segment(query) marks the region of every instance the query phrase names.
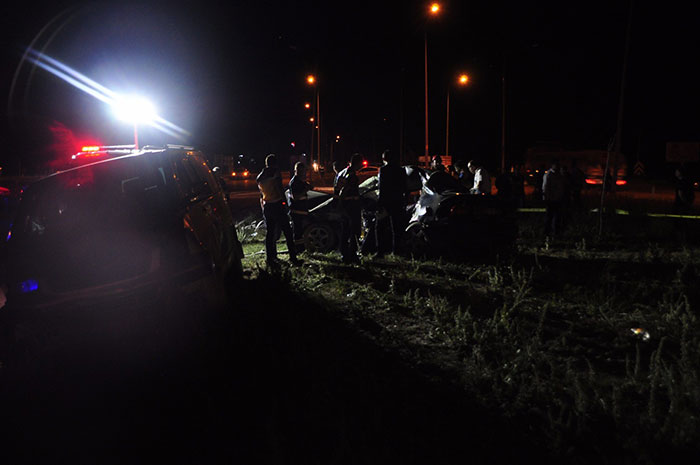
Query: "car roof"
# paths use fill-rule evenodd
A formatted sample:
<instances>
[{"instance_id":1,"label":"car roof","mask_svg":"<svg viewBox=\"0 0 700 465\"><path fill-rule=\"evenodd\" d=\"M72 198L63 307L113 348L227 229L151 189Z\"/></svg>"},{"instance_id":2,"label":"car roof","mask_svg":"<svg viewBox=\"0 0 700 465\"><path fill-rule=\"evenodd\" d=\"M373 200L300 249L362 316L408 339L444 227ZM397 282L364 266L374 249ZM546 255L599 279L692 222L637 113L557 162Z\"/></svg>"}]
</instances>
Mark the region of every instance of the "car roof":
<instances>
[{"instance_id":1,"label":"car roof","mask_svg":"<svg viewBox=\"0 0 700 465\"><path fill-rule=\"evenodd\" d=\"M192 147L175 145L169 145L165 146L145 146L140 150L127 154L109 158L98 160L94 162L84 164L63 170L58 171L42 179L46 179L62 175L62 174L71 172L108 163L116 162L131 158L136 158L149 155L147 154L164 153L167 151L175 152L176 151L199 152Z\"/></svg>"}]
</instances>

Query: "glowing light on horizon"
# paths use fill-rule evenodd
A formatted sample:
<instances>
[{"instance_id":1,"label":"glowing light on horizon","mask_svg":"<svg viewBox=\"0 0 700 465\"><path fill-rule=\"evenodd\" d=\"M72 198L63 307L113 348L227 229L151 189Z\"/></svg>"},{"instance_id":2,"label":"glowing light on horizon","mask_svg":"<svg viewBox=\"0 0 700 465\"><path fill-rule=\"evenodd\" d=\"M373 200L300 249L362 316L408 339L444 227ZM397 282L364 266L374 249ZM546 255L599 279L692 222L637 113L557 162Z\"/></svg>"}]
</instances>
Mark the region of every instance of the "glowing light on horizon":
<instances>
[{"instance_id":1,"label":"glowing light on horizon","mask_svg":"<svg viewBox=\"0 0 700 465\"><path fill-rule=\"evenodd\" d=\"M125 100L129 100L132 98L122 96L70 67L52 58L33 49L28 49L28 58L32 63L66 82L74 87L111 106L115 107L115 112L121 112L119 108ZM139 120L144 117L147 119L143 123L155 128L164 133L176 138L181 139L191 135L188 131L157 115L154 109L152 111L142 104L141 109L147 113L135 117Z\"/></svg>"}]
</instances>

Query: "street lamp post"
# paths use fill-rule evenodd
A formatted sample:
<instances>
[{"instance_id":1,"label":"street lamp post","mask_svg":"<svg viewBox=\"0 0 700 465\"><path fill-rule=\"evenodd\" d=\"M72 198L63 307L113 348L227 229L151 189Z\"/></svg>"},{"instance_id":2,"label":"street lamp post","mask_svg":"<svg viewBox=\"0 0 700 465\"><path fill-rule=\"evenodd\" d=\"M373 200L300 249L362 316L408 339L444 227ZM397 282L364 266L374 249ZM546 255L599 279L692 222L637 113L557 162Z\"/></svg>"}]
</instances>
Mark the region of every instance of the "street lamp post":
<instances>
[{"instance_id":1,"label":"street lamp post","mask_svg":"<svg viewBox=\"0 0 700 465\"><path fill-rule=\"evenodd\" d=\"M320 122L320 102L318 86L316 76L309 74L306 79L308 84L315 88L315 98L316 102L315 117L315 125L317 132L317 156L316 160L320 166L321 160L321 145ZM313 160L313 153L312 158Z\"/></svg>"},{"instance_id":2,"label":"street lamp post","mask_svg":"<svg viewBox=\"0 0 700 465\"><path fill-rule=\"evenodd\" d=\"M445 152L445 157L449 156L449 146L450 108L450 88L449 84L447 90L446 113L446 129ZM458 86L464 86L468 84L469 80L469 76L463 73L458 76L457 81Z\"/></svg>"},{"instance_id":3,"label":"street lamp post","mask_svg":"<svg viewBox=\"0 0 700 465\"><path fill-rule=\"evenodd\" d=\"M429 157L429 121L428 98L428 52L427 29L424 34L424 76L425 90L424 94L425 120L425 155L426 163L428 163ZM436 2L429 5L429 16L435 17L441 12L441 5Z\"/></svg>"}]
</instances>

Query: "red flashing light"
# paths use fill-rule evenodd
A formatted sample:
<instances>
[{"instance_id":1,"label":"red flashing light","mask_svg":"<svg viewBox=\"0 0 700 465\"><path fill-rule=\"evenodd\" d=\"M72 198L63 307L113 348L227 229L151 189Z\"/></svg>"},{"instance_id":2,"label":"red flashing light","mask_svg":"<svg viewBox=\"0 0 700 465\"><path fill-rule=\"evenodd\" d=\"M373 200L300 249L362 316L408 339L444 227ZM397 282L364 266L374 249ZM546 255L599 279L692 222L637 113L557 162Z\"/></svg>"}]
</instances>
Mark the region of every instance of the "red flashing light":
<instances>
[{"instance_id":1,"label":"red flashing light","mask_svg":"<svg viewBox=\"0 0 700 465\"><path fill-rule=\"evenodd\" d=\"M363 160L362 165L364 166L362 167L366 167L368 166L368 162L367 160Z\"/></svg>"}]
</instances>

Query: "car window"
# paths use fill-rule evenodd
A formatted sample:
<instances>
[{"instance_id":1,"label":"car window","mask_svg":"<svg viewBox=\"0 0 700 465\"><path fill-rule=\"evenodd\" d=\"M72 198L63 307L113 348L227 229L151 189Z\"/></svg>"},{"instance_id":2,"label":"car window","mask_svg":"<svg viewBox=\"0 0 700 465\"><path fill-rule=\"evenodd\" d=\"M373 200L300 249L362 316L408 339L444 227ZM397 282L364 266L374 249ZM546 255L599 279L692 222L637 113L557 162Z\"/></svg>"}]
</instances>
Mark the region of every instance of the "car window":
<instances>
[{"instance_id":1,"label":"car window","mask_svg":"<svg viewBox=\"0 0 700 465\"><path fill-rule=\"evenodd\" d=\"M212 195L216 190L218 185L215 181L206 163L201 157L194 155L186 155L177 159L176 163L180 185L184 195L190 198Z\"/></svg>"},{"instance_id":2,"label":"car window","mask_svg":"<svg viewBox=\"0 0 700 465\"><path fill-rule=\"evenodd\" d=\"M170 198L166 183L167 177L163 167L153 166L141 158L130 157L125 160L118 160L89 166L61 173L36 183L28 188L23 197L13 231L13 237L35 237L56 234L71 234L78 238L86 231L125 228L157 222L168 210L167 205Z\"/></svg>"}]
</instances>

